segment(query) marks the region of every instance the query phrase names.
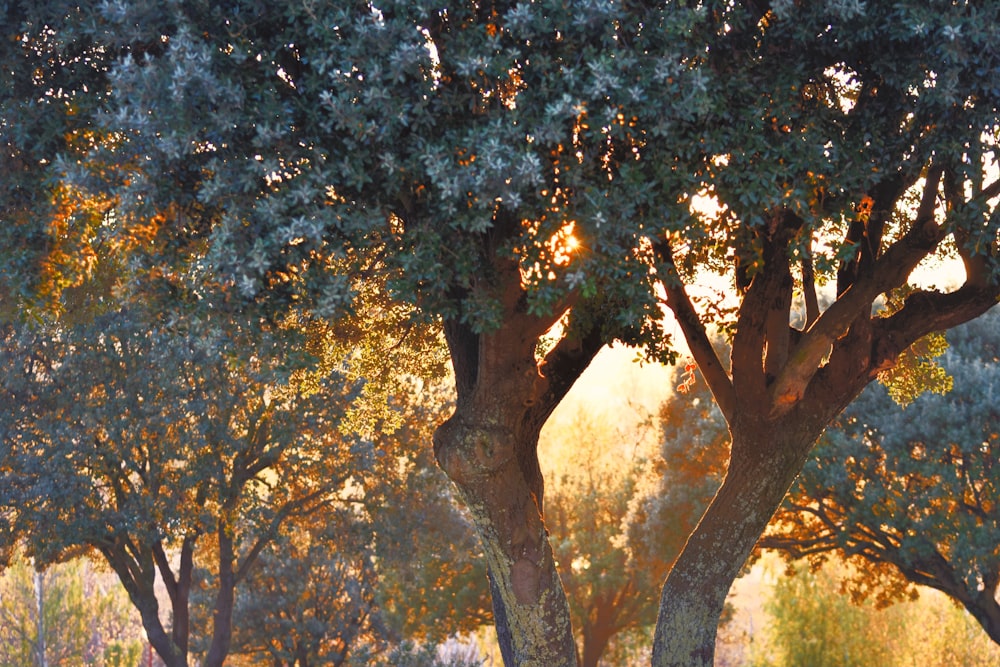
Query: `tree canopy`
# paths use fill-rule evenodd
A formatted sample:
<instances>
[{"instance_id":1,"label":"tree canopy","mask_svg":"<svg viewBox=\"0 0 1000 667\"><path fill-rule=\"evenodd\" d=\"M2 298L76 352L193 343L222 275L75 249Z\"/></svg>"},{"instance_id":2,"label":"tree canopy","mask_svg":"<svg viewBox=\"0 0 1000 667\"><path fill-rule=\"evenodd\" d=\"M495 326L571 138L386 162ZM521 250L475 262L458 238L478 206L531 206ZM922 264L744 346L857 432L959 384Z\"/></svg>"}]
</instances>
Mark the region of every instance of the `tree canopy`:
<instances>
[{"instance_id":1,"label":"tree canopy","mask_svg":"<svg viewBox=\"0 0 1000 667\"><path fill-rule=\"evenodd\" d=\"M31 296L50 276L86 274L86 258L108 243L136 248L130 267L144 280L164 264L184 267L170 283L176 287L192 276L213 287L199 304L235 304L273 314L301 307L328 318L349 307L361 280L386 267L389 290L442 321L456 377L456 411L434 436L437 458L468 504L489 564L498 624L507 663L561 665L576 660L567 608L543 525L544 495L536 448L540 426L602 345L617 337L665 360L674 355L660 307L669 307L732 432L732 454L724 484L666 579L652 655L655 665L711 664L716 625L729 586L826 423L921 337L976 317L997 301L998 284L997 146L1000 46L993 31L1000 5L973 0L765 1L408 2L263 4L252 1L158 3L145 1L74 5L61 2L8 2L0 65L14 80L0 95L6 181L2 194L6 294ZM965 283L955 290L913 289L892 314L872 316L875 300L904 285L920 262L949 252L965 265ZM705 271L723 274L739 293L733 306L688 295ZM732 362L723 365L708 341L715 326L732 334ZM836 285L836 301L820 312L815 289L823 281ZM806 323L789 326L794 295L806 303ZM562 320L554 344L539 350L541 337ZM692 207L699 194L715 200L710 211Z\"/></svg>"}]
</instances>

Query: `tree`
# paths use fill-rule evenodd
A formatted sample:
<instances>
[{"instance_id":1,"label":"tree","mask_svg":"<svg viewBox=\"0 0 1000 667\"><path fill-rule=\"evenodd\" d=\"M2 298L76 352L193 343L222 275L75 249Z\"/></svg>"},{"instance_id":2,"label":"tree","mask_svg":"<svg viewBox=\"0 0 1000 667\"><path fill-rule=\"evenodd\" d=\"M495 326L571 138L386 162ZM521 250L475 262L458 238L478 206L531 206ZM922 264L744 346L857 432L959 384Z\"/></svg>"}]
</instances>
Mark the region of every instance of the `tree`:
<instances>
[{"instance_id":1,"label":"tree","mask_svg":"<svg viewBox=\"0 0 1000 667\"><path fill-rule=\"evenodd\" d=\"M644 438L652 425L634 410L578 404L570 415L547 426L547 436L543 434L543 447L558 448L557 461L562 457L578 464L558 465L559 476L551 481L547 494L546 528L550 531L554 555L560 565L562 583L566 591L574 627L579 639L580 661L586 667L595 667L611 646L615 638L652 624L655 618L657 573L636 565L623 538L629 506L651 484L652 470L647 461Z\"/></svg>"},{"instance_id":2,"label":"tree","mask_svg":"<svg viewBox=\"0 0 1000 667\"><path fill-rule=\"evenodd\" d=\"M664 577L683 548L685 542L719 488L725 475L729 449L729 438L724 419L693 363L689 363L683 374L674 375L678 390L661 405L658 417L661 429L659 458L656 466L659 476L657 484L637 499L630 509L630 527L627 544L639 568L656 572L659 580Z\"/></svg>"},{"instance_id":3,"label":"tree","mask_svg":"<svg viewBox=\"0 0 1000 667\"><path fill-rule=\"evenodd\" d=\"M825 425L916 340L978 316L997 299L997 181L990 180L998 122L998 45L989 32L1000 9L991 3L727 1L688 2L398 2L273 6L237 1L208 4L112 3L66 11L62 3L9 6L15 33L4 45L4 68L21 74L0 102L11 111L6 152L20 187L5 194L4 215L38 236L46 217L27 217L23 191L47 202L24 174L64 181L108 205L124 228L155 217L180 240L194 240L204 259L191 265L248 301L309 302L331 314L350 296L343 273L329 275L316 256L345 254L363 270L374 251L402 273L392 288L442 321L456 376L457 408L434 436L437 458L470 508L490 568L497 622L506 663L560 665L575 662L569 614L543 524L544 496L536 449L539 428L601 346L616 337L667 360L673 353L660 317L661 299L671 310L732 432L732 452L724 483L664 582L653 650L654 665L711 665L717 621L730 585ZM964 261L966 282L957 290L916 289L889 317L871 315L875 299L905 284L915 266L950 249ZM725 274L739 292L733 308L692 301L685 286L701 280L700 270ZM732 332L732 363L725 370L705 332L717 325ZM65 147L67 130L90 123L100 139L72 154ZM814 286L836 280L836 302L819 313ZM808 318L803 328L788 325L795 293L805 296ZM699 192L718 202L714 213L691 210ZM560 321L557 339L542 355L538 341ZM55 107L43 127L25 111ZM31 251L8 253L30 264Z\"/></svg>"},{"instance_id":4,"label":"tree","mask_svg":"<svg viewBox=\"0 0 1000 667\"><path fill-rule=\"evenodd\" d=\"M366 480L363 497L348 506L323 508L288 525L263 553L237 597L233 653L255 665L265 655L273 665L363 664L392 654L406 642L416 640L434 648L449 636L476 629L490 621L485 570L474 548L467 520L458 512L443 475L425 460L431 456L430 448L418 445L429 442L435 419L445 408L433 383L421 383L409 393L393 401L403 420L399 430L378 436L376 450L386 452L377 465L379 472Z\"/></svg>"},{"instance_id":5,"label":"tree","mask_svg":"<svg viewBox=\"0 0 1000 667\"><path fill-rule=\"evenodd\" d=\"M696 372L691 365L680 392L671 395L660 405L656 419L611 406L581 405L571 418L549 424L550 440L563 443L556 457L587 461L587 466L560 465L561 475L549 484L546 519L570 605L574 627L580 639L580 662L585 667L598 665L618 638L654 626L658 609L656 590L721 483L728 451L728 437L724 422L704 382L695 382Z\"/></svg>"},{"instance_id":6,"label":"tree","mask_svg":"<svg viewBox=\"0 0 1000 667\"><path fill-rule=\"evenodd\" d=\"M942 394L925 393L903 408L892 400L885 388L875 384L837 418L802 471L761 545L779 549L790 558L807 558L817 564L832 552L857 564L849 585L857 599L873 595L882 606L913 592L912 583L937 588L958 602L972 615L995 642L1000 643L1000 607L996 601L1000 580L1000 556L996 547L1000 518L997 506L1000 472L997 468L1000 415L995 398L1000 387L1000 335L1000 311L993 309L984 317L951 330L941 365L955 381L952 389Z\"/></svg>"},{"instance_id":7,"label":"tree","mask_svg":"<svg viewBox=\"0 0 1000 667\"><path fill-rule=\"evenodd\" d=\"M452 636L473 632L492 622L486 567L468 516L462 511L446 476L434 465L432 449L429 445L435 428L451 408L442 384L422 383L416 395L405 403L405 420L393 437L402 443L392 471L387 471L378 484L371 485L366 496L366 513L375 535L374 544L379 579L376 592L387 638L393 645L417 640L430 647L440 644Z\"/></svg>"},{"instance_id":8,"label":"tree","mask_svg":"<svg viewBox=\"0 0 1000 667\"><path fill-rule=\"evenodd\" d=\"M915 664L939 667L962 665L985 667L996 664L1000 648L991 642L971 617L945 596L933 594L882 609L871 599L860 604L837 583L851 568L833 556L829 561L815 570L801 561L790 565L784 576L779 576L765 594L766 626L754 638L756 656L752 664L761 667L780 667L838 665L902 665Z\"/></svg>"},{"instance_id":9,"label":"tree","mask_svg":"<svg viewBox=\"0 0 1000 667\"><path fill-rule=\"evenodd\" d=\"M325 512L313 517L322 522L311 530L301 525L271 543L238 596L234 613L236 630L234 653L266 657L266 664L305 667L312 665L343 666L359 646L383 640L375 593L377 582L374 559L366 544L370 539L367 526L348 510Z\"/></svg>"},{"instance_id":10,"label":"tree","mask_svg":"<svg viewBox=\"0 0 1000 667\"><path fill-rule=\"evenodd\" d=\"M235 591L285 522L349 498L351 484L360 489L377 458L375 443L359 430L344 434L340 426L364 419L349 408L364 406L359 383L350 379L352 356L364 342L358 318L343 321L341 330L317 324L304 333L291 323L269 326L239 313L187 312L181 307L153 312L139 301L150 292L139 292L135 301L77 323L11 325L0 360L5 371L4 396L13 407L0 418L4 449L0 454L0 501L11 538L42 565L92 551L101 555L119 578L141 616L149 640L167 665L186 665L193 632L205 644L204 664L221 664L230 647ZM191 594L197 567L205 568L213 594L205 626L191 627ZM169 620L161 614L154 584L157 576L165 583L170 605ZM291 335L309 356L297 359L283 352ZM376 316L388 322L393 316L382 309Z\"/></svg>"},{"instance_id":11,"label":"tree","mask_svg":"<svg viewBox=\"0 0 1000 667\"><path fill-rule=\"evenodd\" d=\"M0 584L0 659L5 665L24 667L38 667L46 665L90 665L121 666L137 664L142 647L139 630L121 589L103 586L94 572L83 559L37 571L29 562L22 560L4 572Z\"/></svg>"},{"instance_id":12,"label":"tree","mask_svg":"<svg viewBox=\"0 0 1000 667\"><path fill-rule=\"evenodd\" d=\"M187 665L192 576L204 541L214 541L212 640L205 664L220 664L228 649L234 591L286 517L306 511L334 495L354 469L335 467L333 459L320 456L321 448L343 447L326 395L281 383L273 366L233 352L247 345L239 324L183 318L180 313L150 313L135 305L95 318L93 322L46 331L26 325L6 341L3 357L5 398L15 407L3 416L4 445L0 499L15 538L39 564L49 564L91 551L101 555L118 576L141 616L149 640L167 665ZM164 580L170 603L170 624L165 625L154 588L157 573ZM266 337L256 336L257 354L268 355Z\"/></svg>"},{"instance_id":13,"label":"tree","mask_svg":"<svg viewBox=\"0 0 1000 667\"><path fill-rule=\"evenodd\" d=\"M765 607L774 620L768 626L768 636L781 657L777 663L786 667L833 667L845 665L863 664L878 667L899 664L898 646L885 641L892 638L891 628L902 626L906 619L901 609L887 615L876 613L871 605L859 606L837 591L836 576L826 570L813 571L804 567L799 567L779 578L770 594Z\"/></svg>"}]
</instances>

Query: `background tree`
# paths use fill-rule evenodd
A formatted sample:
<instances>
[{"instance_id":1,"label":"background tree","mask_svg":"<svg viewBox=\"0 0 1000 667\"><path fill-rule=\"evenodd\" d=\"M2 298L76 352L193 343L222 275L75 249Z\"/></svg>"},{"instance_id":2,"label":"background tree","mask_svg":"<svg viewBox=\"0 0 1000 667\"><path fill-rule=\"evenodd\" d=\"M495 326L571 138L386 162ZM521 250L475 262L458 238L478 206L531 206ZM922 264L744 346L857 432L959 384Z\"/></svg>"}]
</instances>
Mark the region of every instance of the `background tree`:
<instances>
[{"instance_id":1,"label":"background tree","mask_svg":"<svg viewBox=\"0 0 1000 667\"><path fill-rule=\"evenodd\" d=\"M729 451L729 437L724 418L694 364L688 363L683 373L673 375L677 392L664 401L659 410L660 437L659 455L656 460L657 483L654 488L648 489L631 504L627 545L638 568L657 572L657 578L662 580L721 484L725 474Z\"/></svg>"},{"instance_id":2,"label":"background tree","mask_svg":"<svg viewBox=\"0 0 1000 667\"><path fill-rule=\"evenodd\" d=\"M729 450L725 423L703 380L696 381L697 371L689 364L686 377L675 372L672 377L681 388L659 406L658 414L644 417L637 406L624 407L579 403L571 417L561 415L548 425L541 444L551 458L588 462L584 465L560 465L561 475L549 483L546 517L578 636L582 666L591 667L608 659L606 653L620 643L631 645L622 635L631 633L644 639L655 622L658 608L655 591L721 483Z\"/></svg>"},{"instance_id":3,"label":"background tree","mask_svg":"<svg viewBox=\"0 0 1000 667\"><path fill-rule=\"evenodd\" d=\"M547 494L546 525L550 531L555 557L560 564L562 584L566 591L579 646L581 665L595 667L621 636L651 624L655 618L655 599L656 573L634 565L623 533L629 526L624 522L630 505L652 482L653 473L649 464L653 425L636 407L598 406L582 402L568 407L573 412L553 420L543 435L542 447L556 460L563 458L578 464L559 464L559 476L550 480Z\"/></svg>"},{"instance_id":4,"label":"background tree","mask_svg":"<svg viewBox=\"0 0 1000 667\"><path fill-rule=\"evenodd\" d=\"M983 667L996 664L1000 651L968 614L945 596L935 590L915 601L906 601L882 610L871 598L859 604L838 582L853 569L834 556L815 570L801 561L792 565L764 592L767 620L753 638L753 666L758 667L782 667L862 664L875 666L916 664L937 667L956 665Z\"/></svg>"},{"instance_id":5,"label":"background tree","mask_svg":"<svg viewBox=\"0 0 1000 667\"><path fill-rule=\"evenodd\" d=\"M11 667L31 667L71 665L100 665L108 667L125 667L137 664L142 650L141 631L123 591L114 583L103 582L85 560L79 560L38 571L27 561L20 560L0 576L0 662Z\"/></svg>"},{"instance_id":6,"label":"background tree","mask_svg":"<svg viewBox=\"0 0 1000 667\"><path fill-rule=\"evenodd\" d=\"M229 643L231 609L235 588L286 516L305 511L337 491L354 469L334 468L335 459L320 456L317 449L342 440L324 398L281 384L274 366L232 352L248 345L238 325L226 329L211 321L164 316L162 320L137 306L99 316L90 323L45 331L26 325L4 350L5 395L16 407L3 416L4 440L2 502L18 542L41 564L56 562L91 550L101 555L118 576L140 614L150 641L167 665L187 665L192 577L202 541L215 541L213 638L206 664L221 664ZM165 583L170 603L169 623L160 613L154 585L157 573ZM257 336L257 354L268 355L266 341Z\"/></svg>"},{"instance_id":7,"label":"background tree","mask_svg":"<svg viewBox=\"0 0 1000 667\"><path fill-rule=\"evenodd\" d=\"M322 258L342 253L363 273L376 247L403 273L393 288L442 320L456 376L456 412L435 434L437 457L471 509L491 572L498 627L507 663L572 665L575 652L568 611L543 525L543 486L536 448L539 428L601 345L617 337L669 359L658 301L668 304L731 429L732 453L724 484L677 560L663 588L653 663L711 665L717 621L731 583L825 425L916 340L980 315L997 300L997 182L991 180L1000 93L993 84L1000 48L990 31L1000 9L992 4L904 2L680 2L402 3L270 6L235 1L210 5L113 3L67 12L62 2L7 9L17 30L4 49L4 68L21 75L0 102L13 111L7 157L22 171L69 183L116 212L107 218L124 230L156 218L178 248L205 251L191 266L249 302L313 303L318 313L332 313L351 298L345 272L331 274ZM966 283L955 291L916 290L888 317L871 316L875 299L905 284L914 266L952 246L966 265ZM701 282L700 268L725 274L740 292L731 310L690 300L684 285ZM68 94L75 114L53 113L58 133L26 116L27 98L62 105ZM83 69L100 80L61 86L62 68L87 47L97 55ZM705 330L721 324L733 333L731 370L714 355ZM13 190L2 210L37 236L50 217L30 218ZM90 123L98 134L85 151L66 151L66 129ZM819 313L815 280L836 280L837 301ZM788 326L795 290L808 304L805 327ZM538 340L567 314L561 338L541 357ZM716 199L716 211L697 214L690 205L698 192ZM38 148L26 144L35 129L46 139Z\"/></svg>"},{"instance_id":8,"label":"background tree","mask_svg":"<svg viewBox=\"0 0 1000 667\"><path fill-rule=\"evenodd\" d=\"M450 636L474 630L491 621L485 568L477 555L467 519L458 511L443 474L426 460L433 455L428 445L436 416L446 408L433 384L420 382L407 394L395 397L392 408L400 413L400 429L377 435L375 450L383 453L373 463L377 472L363 477L363 492L349 502L327 506L288 524L263 553L238 595L234 616L234 664L260 664L265 657L268 665L365 664L399 652L405 642L416 641L434 648Z\"/></svg>"},{"instance_id":9,"label":"background tree","mask_svg":"<svg viewBox=\"0 0 1000 667\"><path fill-rule=\"evenodd\" d=\"M893 401L885 387L873 385L838 418L802 471L761 545L781 550L788 558L807 558L818 565L832 552L856 564L849 585L856 598L872 596L883 606L914 592L913 583L933 587L950 596L972 615L995 642L1000 643L1000 608L996 601L1000 579L1000 552L998 548L1000 471L997 464L1000 453L1000 411L996 400L1000 384L1000 311L993 309L984 317L950 331L941 366L955 381L950 392L923 394L904 407Z\"/></svg>"},{"instance_id":10,"label":"background tree","mask_svg":"<svg viewBox=\"0 0 1000 667\"><path fill-rule=\"evenodd\" d=\"M452 407L442 386L434 383L420 383L416 395L400 401L405 417L399 430L388 437L399 442L398 455L388 462L393 467L370 487L366 497L366 511L375 534L374 547L378 564L378 602L389 640L394 644L412 640L436 646L454 635L473 632L493 621L486 567L468 516L462 509L446 476L434 463L430 444L434 429Z\"/></svg>"},{"instance_id":11,"label":"background tree","mask_svg":"<svg viewBox=\"0 0 1000 667\"><path fill-rule=\"evenodd\" d=\"M314 526L297 525L270 544L239 593L234 614L235 622L234 652L251 658L247 664L265 664L277 666L344 665L361 645L384 644L385 637L376 600L377 579L369 526L347 507L314 513Z\"/></svg>"},{"instance_id":12,"label":"background tree","mask_svg":"<svg viewBox=\"0 0 1000 667\"><path fill-rule=\"evenodd\" d=\"M168 666L186 664L192 631L207 634L204 664L220 664L229 649L235 590L285 521L338 499L349 479L360 481L371 468L377 451L358 425L351 435L339 430L349 417L353 425L365 416L347 407L365 405L360 383L349 378L363 344L357 318L344 322L342 330L316 324L306 341L289 323L271 326L243 314L183 310L183 300L155 313L137 300L79 322L12 325L2 354L5 371L4 396L16 407L3 415L2 504L12 537L41 564L55 562L92 550L100 554L117 574L139 611L149 639ZM210 573L213 611L202 628L191 628L190 594L196 565ZM165 582L170 604L169 622L161 613L153 584L157 575ZM289 336L297 338L303 356L297 359L286 354ZM440 357L431 354L420 363L435 365ZM391 313L377 309L381 321L392 321ZM415 332L405 348L423 338Z\"/></svg>"}]
</instances>

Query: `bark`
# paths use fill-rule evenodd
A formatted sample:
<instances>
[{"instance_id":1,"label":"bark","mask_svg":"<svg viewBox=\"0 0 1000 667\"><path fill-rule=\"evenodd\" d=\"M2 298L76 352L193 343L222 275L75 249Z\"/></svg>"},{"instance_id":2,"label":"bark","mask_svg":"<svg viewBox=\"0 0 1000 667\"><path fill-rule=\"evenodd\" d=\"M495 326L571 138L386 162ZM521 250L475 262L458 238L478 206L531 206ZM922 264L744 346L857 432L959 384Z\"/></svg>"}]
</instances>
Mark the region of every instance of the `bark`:
<instances>
[{"instance_id":1,"label":"bark","mask_svg":"<svg viewBox=\"0 0 1000 667\"><path fill-rule=\"evenodd\" d=\"M595 330L580 337L562 339L540 363L534 355L537 340L567 309L545 318L526 315L518 268L497 262L494 285L506 309L503 326L493 333L478 333L458 320L445 321L445 332L456 376L457 400L454 414L435 431L434 442L438 463L456 485L476 525L489 566L497 628L505 664L526 667L555 667L576 665L577 659L567 600L558 575L542 516L544 485L537 457L538 436L545 420L603 345Z\"/></svg>"},{"instance_id":2,"label":"bark","mask_svg":"<svg viewBox=\"0 0 1000 667\"><path fill-rule=\"evenodd\" d=\"M205 667L221 667L230 649L232 636L232 616L235 600L236 579L234 569L234 546L231 527L225 522L221 522L218 531L219 563L218 588L213 614L213 633L211 643L204 662Z\"/></svg>"},{"instance_id":3,"label":"bark","mask_svg":"<svg viewBox=\"0 0 1000 667\"><path fill-rule=\"evenodd\" d=\"M187 651L179 647L171 633L166 632L159 615L159 607L154 588L155 574L154 555L151 551L144 553L140 550L128 547L126 542L115 540L98 548L125 588L134 607L138 610L143 627L151 647L155 650L166 667L187 667ZM130 557L130 552L140 556L135 559Z\"/></svg>"},{"instance_id":4,"label":"bark","mask_svg":"<svg viewBox=\"0 0 1000 667\"><path fill-rule=\"evenodd\" d=\"M498 624L508 627L512 641L512 656L517 666L543 666L575 665L575 646L571 629L568 605L561 585L536 499L539 495L529 482L541 478L523 471L521 460L537 445L537 438L526 441L497 422L497 414L480 413L485 419L469 419L468 410L457 410L455 416L439 428L435 438L438 458L443 468L457 485L469 509L479 532L493 582L493 590L501 595L493 607L502 617ZM532 461L526 461L524 466L530 470Z\"/></svg>"},{"instance_id":5,"label":"bark","mask_svg":"<svg viewBox=\"0 0 1000 667\"><path fill-rule=\"evenodd\" d=\"M987 588L967 602L963 600L963 606L976 620L994 643L1000 645L1000 608L994 596L996 591Z\"/></svg>"},{"instance_id":6,"label":"bark","mask_svg":"<svg viewBox=\"0 0 1000 667\"><path fill-rule=\"evenodd\" d=\"M822 426L792 428L785 420L758 419L749 424L740 424L733 429L733 455L723 484L678 557L663 586L654 639L652 664L656 667L709 667L713 666L717 627L730 587L802 465Z\"/></svg>"}]
</instances>

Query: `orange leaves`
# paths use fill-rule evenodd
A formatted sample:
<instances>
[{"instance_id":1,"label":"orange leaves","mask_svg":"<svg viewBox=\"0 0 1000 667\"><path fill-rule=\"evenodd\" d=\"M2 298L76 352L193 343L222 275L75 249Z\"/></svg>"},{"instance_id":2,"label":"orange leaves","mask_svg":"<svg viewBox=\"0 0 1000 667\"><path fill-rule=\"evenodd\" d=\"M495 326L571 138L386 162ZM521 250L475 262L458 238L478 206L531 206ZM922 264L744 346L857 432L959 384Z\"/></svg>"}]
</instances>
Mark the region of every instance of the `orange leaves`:
<instances>
[{"instance_id":1,"label":"orange leaves","mask_svg":"<svg viewBox=\"0 0 1000 667\"><path fill-rule=\"evenodd\" d=\"M47 251L41 261L40 295L47 300L56 301L64 289L77 286L91 273L96 263L97 257L93 242L96 232L96 225L100 217L97 209L101 208L95 200L86 197L64 185L60 185L53 195L53 214L49 225Z\"/></svg>"},{"instance_id":2,"label":"orange leaves","mask_svg":"<svg viewBox=\"0 0 1000 667\"><path fill-rule=\"evenodd\" d=\"M696 363L692 362L687 363L685 366L681 382L677 388L680 393L686 394L693 389L697 381L696 373L698 368Z\"/></svg>"},{"instance_id":3,"label":"orange leaves","mask_svg":"<svg viewBox=\"0 0 1000 667\"><path fill-rule=\"evenodd\" d=\"M856 211L858 215L858 219L865 223L867 223L872 212L874 201L870 196L865 195L857 207Z\"/></svg>"}]
</instances>

